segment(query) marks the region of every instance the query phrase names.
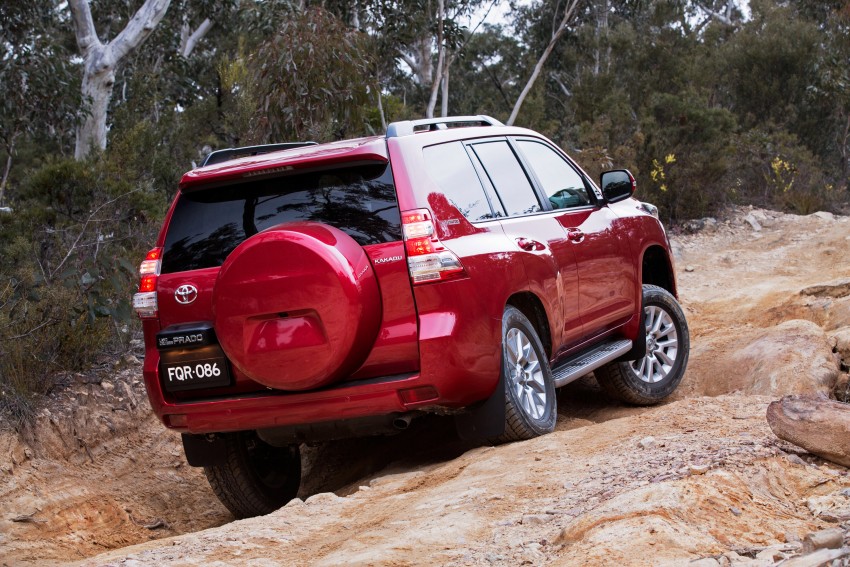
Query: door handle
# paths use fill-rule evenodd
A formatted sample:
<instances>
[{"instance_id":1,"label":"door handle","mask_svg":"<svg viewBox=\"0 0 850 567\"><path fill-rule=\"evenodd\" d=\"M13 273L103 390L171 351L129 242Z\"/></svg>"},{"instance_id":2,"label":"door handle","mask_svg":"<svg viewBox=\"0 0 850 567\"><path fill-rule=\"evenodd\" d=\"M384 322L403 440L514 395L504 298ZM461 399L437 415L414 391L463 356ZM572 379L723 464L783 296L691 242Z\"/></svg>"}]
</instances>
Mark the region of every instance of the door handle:
<instances>
[{"instance_id":1,"label":"door handle","mask_svg":"<svg viewBox=\"0 0 850 567\"><path fill-rule=\"evenodd\" d=\"M583 241L586 235L579 229L575 228L567 228L567 233L569 240L575 243L579 243Z\"/></svg>"},{"instance_id":2,"label":"door handle","mask_svg":"<svg viewBox=\"0 0 850 567\"><path fill-rule=\"evenodd\" d=\"M540 251L546 248L543 244L537 241L521 237L516 239L517 245L522 249L526 251Z\"/></svg>"}]
</instances>

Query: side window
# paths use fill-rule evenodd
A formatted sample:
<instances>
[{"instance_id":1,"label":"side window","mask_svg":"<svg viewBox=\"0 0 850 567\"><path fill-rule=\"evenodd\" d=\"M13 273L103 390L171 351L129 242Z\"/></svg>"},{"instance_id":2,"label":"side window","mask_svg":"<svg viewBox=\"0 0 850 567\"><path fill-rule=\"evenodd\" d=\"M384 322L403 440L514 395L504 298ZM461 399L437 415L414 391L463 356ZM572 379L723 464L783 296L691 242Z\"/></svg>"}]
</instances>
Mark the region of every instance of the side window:
<instances>
[{"instance_id":1,"label":"side window","mask_svg":"<svg viewBox=\"0 0 850 567\"><path fill-rule=\"evenodd\" d=\"M427 147L423 149L424 158L429 174L434 180L446 196L460 211L467 219L473 222L495 218L484 192L484 189L472 163L461 141Z\"/></svg>"},{"instance_id":2,"label":"side window","mask_svg":"<svg viewBox=\"0 0 850 567\"><path fill-rule=\"evenodd\" d=\"M522 215L541 211L541 206L530 182L512 150L506 141L478 143L472 146L476 154L480 160L506 211L508 216Z\"/></svg>"},{"instance_id":3,"label":"side window","mask_svg":"<svg viewBox=\"0 0 850 567\"><path fill-rule=\"evenodd\" d=\"M554 209L560 209L585 206L591 204L583 178L574 168L551 148L541 143L519 139L517 143L522 153L539 180L545 193Z\"/></svg>"}]
</instances>

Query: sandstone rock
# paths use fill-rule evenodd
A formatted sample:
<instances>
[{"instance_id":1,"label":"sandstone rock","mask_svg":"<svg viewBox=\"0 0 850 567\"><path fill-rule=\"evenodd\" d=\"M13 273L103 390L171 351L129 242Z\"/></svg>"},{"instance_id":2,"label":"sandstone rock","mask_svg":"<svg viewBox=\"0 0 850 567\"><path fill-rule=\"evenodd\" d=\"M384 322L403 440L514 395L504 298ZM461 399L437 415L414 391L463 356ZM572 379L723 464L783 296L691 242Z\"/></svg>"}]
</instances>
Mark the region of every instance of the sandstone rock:
<instances>
[{"instance_id":1,"label":"sandstone rock","mask_svg":"<svg viewBox=\"0 0 850 567\"><path fill-rule=\"evenodd\" d=\"M810 321L792 320L757 332L755 336L725 355L718 363L718 377L727 381L735 380L727 386L727 391L738 390L748 394L779 396L789 394L817 394L830 395L839 374L839 366L833 355L826 333L818 326ZM716 393L707 390L706 394Z\"/></svg>"},{"instance_id":2,"label":"sandstone rock","mask_svg":"<svg viewBox=\"0 0 850 567\"><path fill-rule=\"evenodd\" d=\"M638 444L640 448L646 449L651 447L655 445L655 438L651 436L647 436L640 440Z\"/></svg>"},{"instance_id":3,"label":"sandstone rock","mask_svg":"<svg viewBox=\"0 0 850 567\"><path fill-rule=\"evenodd\" d=\"M761 231L762 227L758 220L754 217L752 213L745 216L743 220L748 224L749 224L754 231Z\"/></svg>"},{"instance_id":4,"label":"sandstone rock","mask_svg":"<svg viewBox=\"0 0 850 567\"><path fill-rule=\"evenodd\" d=\"M816 455L841 465L850 466L850 406L825 398L786 396L780 400L773 402L769 405L767 412L768 425L778 437L801 447Z\"/></svg>"},{"instance_id":5,"label":"sandstone rock","mask_svg":"<svg viewBox=\"0 0 850 567\"><path fill-rule=\"evenodd\" d=\"M823 211L819 211L815 213L811 216L824 220L832 221L836 219L835 218L833 214L829 212Z\"/></svg>"},{"instance_id":6,"label":"sandstone rock","mask_svg":"<svg viewBox=\"0 0 850 567\"><path fill-rule=\"evenodd\" d=\"M801 290L800 294L810 296L840 298L850 295L850 278L841 278L832 281L807 287Z\"/></svg>"},{"instance_id":7,"label":"sandstone rock","mask_svg":"<svg viewBox=\"0 0 850 567\"><path fill-rule=\"evenodd\" d=\"M808 553L820 549L836 549L842 547L843 544L844 530L840 528L833 528L807 534L803 541L803 553Z\"/></svg>"}]
</instances>

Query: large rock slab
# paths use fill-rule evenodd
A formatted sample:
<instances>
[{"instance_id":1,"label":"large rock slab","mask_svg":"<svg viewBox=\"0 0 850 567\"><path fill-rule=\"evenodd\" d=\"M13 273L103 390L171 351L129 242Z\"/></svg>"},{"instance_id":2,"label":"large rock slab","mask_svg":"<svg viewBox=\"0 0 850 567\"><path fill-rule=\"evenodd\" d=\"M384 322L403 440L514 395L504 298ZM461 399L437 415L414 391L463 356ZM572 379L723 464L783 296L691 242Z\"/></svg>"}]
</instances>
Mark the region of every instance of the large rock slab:
<instances>
[{"instance_id":1,"label":"large rock slab","mask_svg":"<svg viewBox=\"0 0 850 567\"><path fill-rule=\"evenodd\" d=\"M734 392L778 397L790 394L830 394L839 375L839 362L832 349L833 342L823 329L814 323L804 320L791 320L772 327L730 327L725 334L715 334L702 340L698 337L692 340L691 364L683 382L681 395L718 395Z\"/></svg>"}]
</instances>

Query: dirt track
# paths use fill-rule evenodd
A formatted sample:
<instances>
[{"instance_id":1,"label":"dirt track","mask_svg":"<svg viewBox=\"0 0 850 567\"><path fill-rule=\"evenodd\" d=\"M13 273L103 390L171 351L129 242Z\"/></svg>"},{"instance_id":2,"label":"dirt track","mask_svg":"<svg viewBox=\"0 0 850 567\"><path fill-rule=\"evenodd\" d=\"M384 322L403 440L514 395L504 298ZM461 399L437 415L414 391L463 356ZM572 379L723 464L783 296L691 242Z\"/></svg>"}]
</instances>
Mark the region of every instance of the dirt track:
<instances>
[{"instance_id":1,"label":"dirt track","mask_svg":"<svg viewBox=\"0 0 850 567\"><path fill-rule=\"evenodd\" d=\"M68 377L72 385L62 393L49 415L42 415L29 446L8 433L0 437L0 564L53 563L91 557L84 565L243 563L250 558L261 564L503 564L684 563L695 559L721 556L768 565L795 550L794 540L850 513L850 499L840 492L850 485L847 470L804 455L773 437L763 420L767 402L787 392L830 390L842 370L831 334L850 325L850 217L798 216L743 210L730 221L674 238L680 291L691 326L691 362L683 385L672 403L648 410L618 406L601 397L592 379L584 379L559 392L560 416L556 433L524 443L471 449L454 438L449 424L438 420L418 426L408 436L339 444L311 454L317 474L303 491L307 503L297 500L270 516L223 525L231 519L211 494L201 473L184 465L177 435L165 432L149 414L138 379L138 365L129 359L125 369L107 369L99 375ZM189 533L167 542L147 540Z\"/></svg>"}]
</instances>

